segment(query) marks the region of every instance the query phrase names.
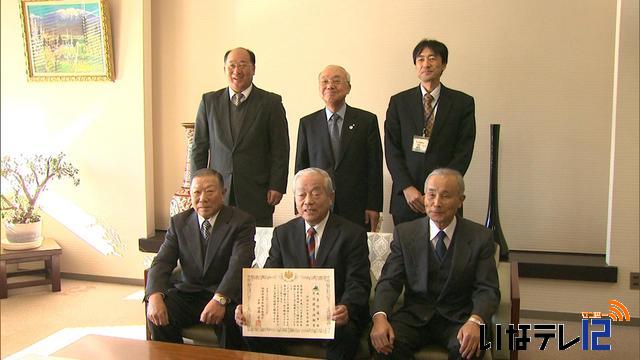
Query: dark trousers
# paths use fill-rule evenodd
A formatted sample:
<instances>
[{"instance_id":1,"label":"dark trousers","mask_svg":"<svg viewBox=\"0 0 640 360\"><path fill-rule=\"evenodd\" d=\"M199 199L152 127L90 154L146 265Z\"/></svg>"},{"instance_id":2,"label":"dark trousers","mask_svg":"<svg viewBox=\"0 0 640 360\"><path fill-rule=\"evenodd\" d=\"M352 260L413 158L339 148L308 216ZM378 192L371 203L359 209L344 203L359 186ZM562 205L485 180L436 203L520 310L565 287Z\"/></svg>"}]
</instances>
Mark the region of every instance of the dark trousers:
<instances>
[{"instance_id":1,"label":"dark trousers","mask_svg":"<svg viewBox=\"0 0 640 360\"><path fill-rule=\"evenodd\" d=\"M298 356L286 345L296 345L301 344L321 347L325 348L326 353L325 358L332 360L336 359L345 360L349 360L354 358L359 346L361 330L351 321L343 326L335 328L335 335L334 340L293 339L286 338L249 337L245 337L245 341L250 351L283 355Z\"/></svg>"},{"instance_id":2,"label":"dark trousers","mask_svg":"<svg viewBox=\"0 0 640 360\"><path fill-rule=\"evenodd\" d=\"M448 359L462 359L460 352L460 344L457 338L457 333L463 324L449 320L436 313L425 326L413 326L404 321L406 318L401 316L392 318L390 322L395 334L395 338L393 351L390 355L386 355L379 353L376 354L376 359L414 359L414 353L418 351L423 347L429 344L436 344L444 347L448 350ZM483 350L479 357L474 357L471 359L481 359L485 356Z\"/></svg>"},{"instance_id":3,"label":"dark trousers","mask_svg":"<svg viewBox=\"0 0 640 360\"><path fill-rule=\"evenodd\" d=\"M169 324L165 326L156 326L147 319L152 336L152 340L158 341L178 343L183 343L181 332L183 328L200 323L200 316L204 308L213 297L212 293L205 291L193 293L183 292L173 288L168 291L164 300L167 308L169 319ZM235 304L231 303L226 306L226 310L222 324L212 326L215 332L219 343L222 348L233 349L244 349L240 328L235 324L234 315Z\"/></svg>"},{"instance_id":4,"label":"dark trousers","mask_svg":"<svg viewBox=\"0 0 640 360\"><path fill-rule=\"evenodd\" d=\"M272 215L267 217L261 218L256 218L256 226L259 227L273 227L273 219ZM228 206L232 206L237 207L236 201L232 187L230 187L228 191L230 192L229 201ZM247 210L241 209L243 210L248 212Z\"/></svg>"}]
</instances>

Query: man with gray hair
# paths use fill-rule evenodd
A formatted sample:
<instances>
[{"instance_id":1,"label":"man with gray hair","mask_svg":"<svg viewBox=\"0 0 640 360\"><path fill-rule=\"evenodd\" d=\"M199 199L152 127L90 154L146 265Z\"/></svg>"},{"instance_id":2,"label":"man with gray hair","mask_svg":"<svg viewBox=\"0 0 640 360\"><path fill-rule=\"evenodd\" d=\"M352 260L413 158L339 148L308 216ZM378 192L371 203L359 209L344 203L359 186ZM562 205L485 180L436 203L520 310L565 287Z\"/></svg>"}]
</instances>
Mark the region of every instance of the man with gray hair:
<instances>
[{"instance_id":1,"label":"man with gray hair","mask_svg":"<svg viewBox=\"0 0 640 360\"><path fill-rule=\"evenodd\" d=\"M288 339L279 342L269 338L259 338L245 337L248 347L253 351L281 354L289 354L285 344L293 342L316 343L326 348L326 359L352 359L357 351L360 335L369 322L368 302L371 285L369 273L369 254L365 230L341 217L330 212L334 196L332 180L326 171L316 168L309 168L296 173L294 180L294 193L297 210L300 216L274 229L272 243L264 268L334 268L336 305L332 317L336 324L334 341ZM236 322L241 326L247 324L240 304L235 311Z\"/></svg>"},{"instance_id":2,"label":"man with gray hair","mask_svg":"<svg viewBox=\"0 0 640 360\"><path fill-rule=\"evenodd\" d=\"M463 176L456 170L439 168L427 176L424 187L424 207L428 216L395 226L391 249L376 287L373 309L373 326L371 332L371 341L380 358L405 359L413 358L413 353L429 343L440 344L448 349L450 359L469 359L482 358L483 354L479 347L480 326L490 321L498 306L500 299L498 279L494 255L494 244L491 231L481 225L456 216L457 210L461 207L465 197ZM391 311L404 288L404 303L395 313Z\"/></svg>"},{"instance_id":3,"label":"man with gray hair","mask_svg":"<svg viewBox=\"0 0 640 360\"><path fill-rule=\"evenodd\" d=\"M345 100L351 89L351 81L349 73L342 67L337 65L328 65L318 76L320 95L325 104L324 108L302 118L299 125L295 166L296 172L309 167L321 168L329 173L335 185L335 199L332 212L354 222L369 231L377 231L383 200L382 148L377 117L373 113L347 105Z\"/></svg>"}]
</instances>

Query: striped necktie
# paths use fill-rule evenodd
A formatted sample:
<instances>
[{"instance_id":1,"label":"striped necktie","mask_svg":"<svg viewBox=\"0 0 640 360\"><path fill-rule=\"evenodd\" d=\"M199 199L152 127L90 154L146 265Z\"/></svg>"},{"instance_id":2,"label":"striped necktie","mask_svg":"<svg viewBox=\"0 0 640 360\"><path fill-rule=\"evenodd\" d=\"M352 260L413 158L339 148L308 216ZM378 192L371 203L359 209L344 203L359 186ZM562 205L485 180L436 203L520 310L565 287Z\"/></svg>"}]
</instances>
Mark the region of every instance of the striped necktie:
<instances>
[{"instance_id":1,"label":"striped necktie","mask_svg":"<svg viewBox=\"0 0 640 360\"><path fill-rule=\"evenodd\" d=\"M315 267L315 255L316 243L315 238L316 230L312 227L310 227L307 231L307 235L306 240L308 253L309 265L311 267Z\"/></svg>"}]
</instances>

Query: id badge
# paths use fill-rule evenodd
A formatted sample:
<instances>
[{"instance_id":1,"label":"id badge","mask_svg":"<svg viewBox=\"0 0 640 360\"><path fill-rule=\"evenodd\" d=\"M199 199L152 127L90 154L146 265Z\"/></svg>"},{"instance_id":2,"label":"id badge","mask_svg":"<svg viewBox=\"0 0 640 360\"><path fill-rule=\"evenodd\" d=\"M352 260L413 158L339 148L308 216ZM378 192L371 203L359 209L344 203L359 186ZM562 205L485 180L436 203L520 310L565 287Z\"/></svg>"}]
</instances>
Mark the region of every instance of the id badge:
<instances>
[{"instance_id":1,"label":"id badge","mask_svg":"<svg viewBox=\"0 0 640 360\"><path fill-rule=\"evenodd\" d=\"M427 148L429 143L429 138L427 137L414 135L413 140L412 151L420 153L426 153Z\"/></svg>"}]
</instances>

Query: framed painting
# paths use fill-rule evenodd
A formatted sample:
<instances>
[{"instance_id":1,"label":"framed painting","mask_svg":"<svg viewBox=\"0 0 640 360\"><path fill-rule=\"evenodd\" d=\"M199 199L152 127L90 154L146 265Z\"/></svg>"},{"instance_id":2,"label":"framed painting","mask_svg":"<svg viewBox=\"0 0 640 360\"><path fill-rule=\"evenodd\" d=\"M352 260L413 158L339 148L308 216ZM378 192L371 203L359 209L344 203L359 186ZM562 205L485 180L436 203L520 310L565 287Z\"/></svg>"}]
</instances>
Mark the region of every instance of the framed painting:
<instances>
[{"instance_id":1,"label":"framed painting","mask_svg":"<svg viewBox=\"0 0 640 360\"><path fill-rule=\"evenodd\" d=\"M83 81L114 80L113 52L108 0L21 0L21 11L28 80L33 81Z\"/></svg>"}]
</instances>

